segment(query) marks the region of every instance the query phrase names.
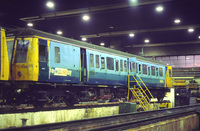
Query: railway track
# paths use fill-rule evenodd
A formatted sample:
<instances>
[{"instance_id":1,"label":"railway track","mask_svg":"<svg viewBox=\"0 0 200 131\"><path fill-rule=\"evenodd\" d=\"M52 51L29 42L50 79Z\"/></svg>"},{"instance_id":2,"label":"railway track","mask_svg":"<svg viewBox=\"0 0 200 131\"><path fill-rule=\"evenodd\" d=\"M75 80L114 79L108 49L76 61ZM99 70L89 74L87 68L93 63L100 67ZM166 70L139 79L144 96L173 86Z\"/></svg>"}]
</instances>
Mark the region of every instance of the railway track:
<instances>
[{"instance_id":1,"label":"railway track","mask_svg":"<svg viewBox=\"0 0 200 131\"><path fill-rule=\"evenodd\" d=\"M58 104L51 106L44 106L44 108L38 109L36 109L32 106L19 106L15 107L11 106L5 107L0 107L0 114L17 113L33 112L42 111L47 111L62 110L73 109L88 108L101 107L114 106L118 106L119 104L119 102L110 102L108 103L88 103L76 104L73 106L67 106L64 104Z\"/></svg>"},{"instance_id":2,"label":"railway track","mask_svg":"<svg viewBox=\"0 0 200 131\"><path fill-rule=\"evenodd\" d=\"M176 118L182 116L184 116L192 114L199 113L200 107L200 105L194 105L190 106L185 106L167 109L150 111L145 112L131 113L124 114L112 116L96 118L80 120L64 122L56 123L31 126L22 127L9 129L3 129L6 131L19 131L17 130L24 131L36 131L34 130L41 131L52 130L59 129L71 131L88 130L92 130L90 131L97 130L121 130L130 129L130 128L148 124L168 119Z\"/></svg>"}]
</instances>

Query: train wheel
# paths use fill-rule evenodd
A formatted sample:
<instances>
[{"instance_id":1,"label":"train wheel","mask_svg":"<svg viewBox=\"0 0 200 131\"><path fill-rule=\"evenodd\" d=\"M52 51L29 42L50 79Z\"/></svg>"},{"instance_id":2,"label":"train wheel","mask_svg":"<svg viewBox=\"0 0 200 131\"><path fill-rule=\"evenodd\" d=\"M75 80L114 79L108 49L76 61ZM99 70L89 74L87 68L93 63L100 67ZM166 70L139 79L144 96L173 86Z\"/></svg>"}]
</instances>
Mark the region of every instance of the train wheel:
<instances>
[{"instance_id":1,"label":"train wheel","mask_svg":"<svg viewBox=\"0 0 200 131\"><path fill-rule=\"evenodd\" d=\"M45 105L45 102L44 101L35 101L34 103L33 101L33 105L36 109L40 109L44 107L43 106Z\"/></svg>"},{"instance_id":2,"label":"train wheel","mask_svg":"<svg viewBox=\"0 0 200 131\"><path fill-rule=\"evenodd\" d=\"M73 106L76 102L76 97L75 97L71 95L67 96L69 97L65 97L64 101L67 106Z\"/></svg>"}]
</instances>

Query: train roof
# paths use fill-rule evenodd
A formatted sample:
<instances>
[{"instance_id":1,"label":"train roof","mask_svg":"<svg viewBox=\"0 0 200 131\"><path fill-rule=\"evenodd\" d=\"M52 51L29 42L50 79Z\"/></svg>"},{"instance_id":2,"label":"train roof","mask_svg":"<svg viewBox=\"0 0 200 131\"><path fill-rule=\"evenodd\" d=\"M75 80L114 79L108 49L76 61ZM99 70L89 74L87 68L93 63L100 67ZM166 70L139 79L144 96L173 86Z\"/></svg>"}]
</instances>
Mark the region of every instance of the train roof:
<instances>
[{"instance_id":1,"label":"train roof","mask_svg":"<svg viewBox=\"0 0 200 131\"><path fill-rule=\"evenodd\" d=\"M90 43L85 42L76 40L61 36L45 32L31 28L19 28L9 31L6 32L8 38L10 36L14 37L15 36L20 37L24 37L37 36L47 38L52 40L59 41L63 43L65 43L76 46L87 49L96 50L100 52L104 52L110 54L114 54L120 56L132 58L136 58L138 60L144 61L150 63L158 64L160 65L164 65L165 67L165 64L159 61L153 60L143 57L120 51L104 47L95 45Z\"/></svg>"}]
</instances>

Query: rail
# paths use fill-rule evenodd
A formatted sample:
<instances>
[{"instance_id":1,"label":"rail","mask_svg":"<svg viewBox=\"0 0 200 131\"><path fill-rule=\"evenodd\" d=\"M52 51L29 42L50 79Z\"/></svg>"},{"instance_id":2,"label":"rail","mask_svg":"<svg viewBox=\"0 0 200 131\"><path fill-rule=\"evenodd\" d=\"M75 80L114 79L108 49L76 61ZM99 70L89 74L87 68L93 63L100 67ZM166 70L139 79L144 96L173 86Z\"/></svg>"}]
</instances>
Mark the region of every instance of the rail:
<instances>
[{"instance_id":1,"label":"rail","mask_svg":"<svg viewBox=\"0 0 200 131\"><path fill-rule=\"evenodd\" d=\"M149 122L155 122L151 120L157 120L155 119L162 120L166 120L166 117L170 119L175 117L179 117L182 115L194 114L198 110L200 110L200 105L193 105L191 106L185 106L173 108L158 110L149 111L134 113L129 113L105 117L96 118L80 120L64 122L55 123L39 125L14 128L4 129L4 131L35 131L35 130L39 131L54 130L59 129L72 131L77 130L75 131L86 130L109 130L113 128L113 131L115 127L122 128L128 127L132 124L142 126L146 124L149 124Z\"/></svg>"}]
</instances>

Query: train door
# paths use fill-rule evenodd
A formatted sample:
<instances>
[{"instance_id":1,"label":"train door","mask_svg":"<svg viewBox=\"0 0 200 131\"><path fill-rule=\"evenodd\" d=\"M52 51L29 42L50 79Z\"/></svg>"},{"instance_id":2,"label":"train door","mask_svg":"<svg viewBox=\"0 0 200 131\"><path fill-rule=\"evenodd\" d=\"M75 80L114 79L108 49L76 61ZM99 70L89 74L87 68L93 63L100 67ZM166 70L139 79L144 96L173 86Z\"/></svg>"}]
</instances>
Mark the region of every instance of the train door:
<instances>
[{"instance_id":1,"label":"train door","mask_svg":"<svg viewBox=\"0 0 200 131\"><path fill-rule=\"evenodd\" d=\"M44 81L48 80L49 74L48 58L47 47L48 47L47 40L39 39L39 81Z\"/></svg>"},{"instance_id":2,"label":"train door","mask_svg":"<svg viewBox=\"0 0 200 131\"><path fill-rule=\"evenodd\" d=\"M9 78L9 68L10 70L9 65L8 54L7 49L6 38L5 34L5 30L1 28L0 29L0 80L8 80Z\"/></svg>"},{"instance_id":3,"label":"train door","mask_svg":"<svg viewBox=\"0 0 200 131\"><path fill-rule=\"evenodd\" d=\"M167 69L166 74L165 87L172 88L172 66L168 66Z\"/></svg>"}]
</instances>

